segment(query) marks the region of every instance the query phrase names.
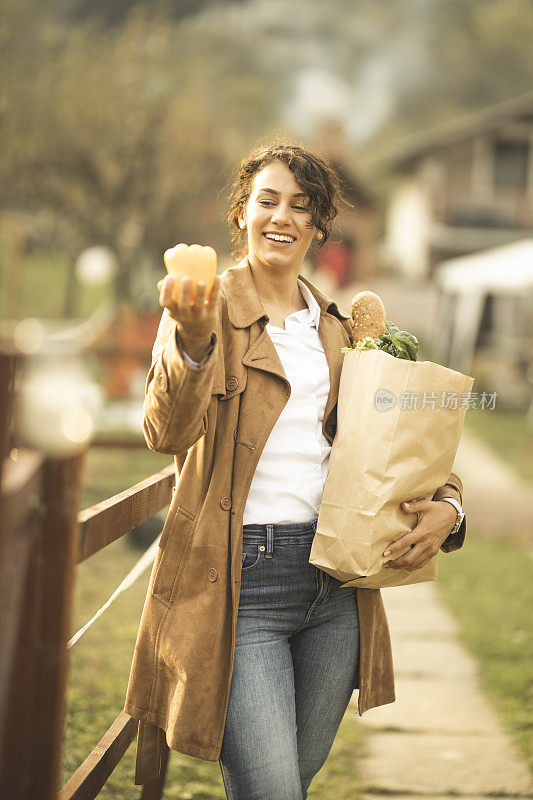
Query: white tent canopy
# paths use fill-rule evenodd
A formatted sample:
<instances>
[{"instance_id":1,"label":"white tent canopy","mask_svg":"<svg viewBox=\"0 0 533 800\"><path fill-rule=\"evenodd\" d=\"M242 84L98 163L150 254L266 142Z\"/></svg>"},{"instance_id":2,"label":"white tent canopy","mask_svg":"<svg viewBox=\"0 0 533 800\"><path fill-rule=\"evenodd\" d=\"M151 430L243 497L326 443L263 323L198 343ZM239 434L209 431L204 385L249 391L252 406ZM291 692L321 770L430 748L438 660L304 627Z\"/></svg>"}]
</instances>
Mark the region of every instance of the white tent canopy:
<instances>
[{"instance_id":1,"label":"white tent canopy","mask_svg":"<svg viewBox=\"0 0 533 800\"><path fill-rule=\"evenodd\" d=\"M513 294L522 289L533 288L533 238L516 241L510 244L469 255L451 259L444 262L437 269L436 276L437 282L441 289L448 293L464 294L476 291L482 293Z\"/></svg>"},{"instance_id":2,"label":"white tent canopy","mask_svg":"<svg viewBox=\"0 0 533 800\"><path fill-rule=\"evenodd\" d=\"M471 368L486 299L491 294L496 300L494 311L497 330L501 332L500 339L503 344L507 338L513 342L514 351L521 345L513 338L515 325L514 312L517 297L522 298L529 294L533 299L533 239L529 238L477 253L444 261L437 269L435 275L440 292L439 306L433 336L433 346L452 368L465 372Z\"/></svg>"}]
</instances>

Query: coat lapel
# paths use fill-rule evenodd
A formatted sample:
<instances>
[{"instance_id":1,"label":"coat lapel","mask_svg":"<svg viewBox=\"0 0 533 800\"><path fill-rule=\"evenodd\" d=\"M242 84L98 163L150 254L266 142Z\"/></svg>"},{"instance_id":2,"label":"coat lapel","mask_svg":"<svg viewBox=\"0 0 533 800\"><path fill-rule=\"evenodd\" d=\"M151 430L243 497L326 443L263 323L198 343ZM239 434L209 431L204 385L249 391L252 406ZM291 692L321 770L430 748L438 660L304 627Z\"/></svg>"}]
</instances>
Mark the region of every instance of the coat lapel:
<instances>
[{"instance_id":1,"label":"coat lapel","mask_svg":"<svg viewBox=\"0 0 533 800\"><path fill-rule=\"evenodd\" d=\"M249 367L271 373L287 382L284 370L274 345L265 328L268 317L263 307L255 285L247 257L234 267L226 270L221 281L221 286L227 301L229 319L234 329L250 328L250 332L247 350L241 354L242 363L245 367Z\"/></svg>"},{"instance_id":2,"label":"coat lapel","mask_svg":"<svg viewBox=\"0 0 533 800\"><path fill-rule=\"evenodd\" d=\"M268 317L259 298L247 256L234 267L228 268L222 276L221 287L227 301L229 319L233 327L239 329L250 327L249 348L242 354L242 362L244 366L268 372L287 382L284 370L274 345L265 328ZM340 310L333 300L319 291L305 277L299 277L310 290L320 306L321 312L319 327L319 334L328 363L330 376L330 389L326 405L323 427L324 434L331 440L335 424L334 412L337 401L343 355L340 348L349 344L348 322L349 316Z\"/></svg>"},{"instance_id":3,"label":"coat lapel","mask_svg":"<svg viewBox=\"0 0 533 800\"><path fill-rule=\"evenodd\" d=\"M318 332L328 363L330 378L330 388L325 409L322 430L325 437L332 443L336 430L336 409L342 366L344 355L341 351L342 347L351 345L351 316L340 310L335 301L322 293L305 278L300 275L300 279L307 286L315 298L321 309L321 313Z\"/></svg>"},{"instance_id":4,"label":"coat lapel","mask_svg":"<svg viewBox=\"0 0 533 800\"><path fill-rule=\"evenodd\" d=\"M340 348L349 345L349 336L340 321L330 314L322 312L319 325L319 334L329 366L330 382L330 389L326 404L322 429L325 437L332 441L336 427L336 408L342 365L344 356Z\"/></svg>"},{"instance_id":5,"label":"coat lapel","mask_svg":"<svg viewBox=\"0 0 533 800\"><path fill-rule=\"evenodd\" d=\"M271 338L264 327L257 337L255 341L249 348L242 358L242 362L244 366L253 368L269 372L287 381L283 366Z\"/></svg>"}]
</instances>

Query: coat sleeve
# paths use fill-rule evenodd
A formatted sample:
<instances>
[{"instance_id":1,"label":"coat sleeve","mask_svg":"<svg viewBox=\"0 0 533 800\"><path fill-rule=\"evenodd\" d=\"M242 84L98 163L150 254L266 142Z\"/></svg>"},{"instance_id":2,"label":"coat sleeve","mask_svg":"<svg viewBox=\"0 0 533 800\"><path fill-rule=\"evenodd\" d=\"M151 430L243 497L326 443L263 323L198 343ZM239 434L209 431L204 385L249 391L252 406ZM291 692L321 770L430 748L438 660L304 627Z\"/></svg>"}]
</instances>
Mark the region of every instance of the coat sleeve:
<instances>
[{"instance_id":1,"label":"coat sleeve","mask_svg":"<svg viewBox=\"0 0 533 800\"><path fill-rule=\"evenodd\" d=\"M212 334L213 350L200 367L191 366L182 358L176 336L176 324L166 309L162 315L152 353L152 362L147 376L143 409L143 433L148 446L153 451L167 454L178 455L186 451L205 433L207 426L207 410L210 403L218 345L216 332Z\"/></svg>"},{"instance_id":2,"label":"coat sleeve","mask_svg":"<svg viewBox=\"0 0 533 800\"><path fill-rule=\"evenodd\" d=\"M447 496L452 497L462 505L463 484L459 476L452 472L445 484L437 489L432 498L435 501ZM441 546L441 550L447 553L461 548L464 542L466 533L466 514L459 529L455 534L447 537Z\"/></svg>"}]
</instances>

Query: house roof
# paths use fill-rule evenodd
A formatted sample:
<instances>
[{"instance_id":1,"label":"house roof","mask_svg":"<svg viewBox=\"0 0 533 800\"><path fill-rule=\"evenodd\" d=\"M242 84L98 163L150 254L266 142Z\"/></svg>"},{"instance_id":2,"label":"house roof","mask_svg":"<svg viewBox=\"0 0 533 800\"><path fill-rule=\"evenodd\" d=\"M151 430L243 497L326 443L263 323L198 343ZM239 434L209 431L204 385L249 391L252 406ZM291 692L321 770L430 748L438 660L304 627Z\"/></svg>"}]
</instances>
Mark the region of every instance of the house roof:
<instances>
[{"instance_id":1,"label":"house roof","mask_svg":"<svg viewBox=\"0 0 533 800\"><path fill-rule=\"evenodd\" d=\"M461 117L410 136L401 140L389 150L385 157L387 164L392 167L401 167L407 163L431 152L471 138L481 133L487 133L498 129L507 124L522 120L529 117L533 118L533 91L532 91Z\"/></svg>"}]
</instances>

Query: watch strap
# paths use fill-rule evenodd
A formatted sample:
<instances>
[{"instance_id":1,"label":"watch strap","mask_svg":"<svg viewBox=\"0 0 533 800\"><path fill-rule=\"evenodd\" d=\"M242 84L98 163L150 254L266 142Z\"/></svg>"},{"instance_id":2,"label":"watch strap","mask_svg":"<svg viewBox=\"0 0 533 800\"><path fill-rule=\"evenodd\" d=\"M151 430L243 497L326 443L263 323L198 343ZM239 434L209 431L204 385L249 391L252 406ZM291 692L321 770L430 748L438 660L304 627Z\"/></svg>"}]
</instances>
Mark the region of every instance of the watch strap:
<instances>
[{"instance_id":1,"label":"watch strap","mask_svg":"<svg viewBox=\"0 0 533 800\"><path fill-rule=\"evenodd\" d=\"M455 498L449 497L441 497L438 502L442 501L447 502L454 507L457 513L456 521L449 535L455 534L459 529L465 516L465 512L459 503Z\"/></svg>"},{"instance_id":2,"label":"watch strap","mask_svg":"<svg viewBox=\"0 0 533 800\"><path fill-rule=\"evenodd\" d=\"M216 337L215 333L213 332L208 346L204 354L198 362L192 359L186 352L184 348L183 343L176 328L176 340L181 356L188 365L196 369L199 369L206 363L214 348Z\"/></svg>"}]
</instances>

